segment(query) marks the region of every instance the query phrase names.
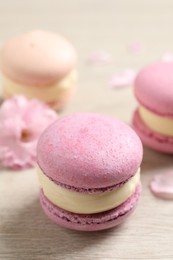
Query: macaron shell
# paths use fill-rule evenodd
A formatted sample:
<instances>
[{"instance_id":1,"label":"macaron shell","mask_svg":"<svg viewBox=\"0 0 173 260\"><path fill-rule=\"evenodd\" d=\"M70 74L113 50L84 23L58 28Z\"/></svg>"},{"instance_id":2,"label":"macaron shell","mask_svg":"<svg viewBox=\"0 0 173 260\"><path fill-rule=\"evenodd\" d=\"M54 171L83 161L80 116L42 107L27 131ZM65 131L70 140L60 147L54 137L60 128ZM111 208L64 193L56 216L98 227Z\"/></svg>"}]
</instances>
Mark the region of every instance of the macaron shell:
<instances>
[{"instance_id":1,"label":"macaron shell","mask_svg":"<svg viewBox=\"0 0 173 260\"><path fill-rule=\"evenodd\" d=\"M101 115L89 113L80 113L69 116L62 117L49 127L46 130L39 139L37 150L37 160L39 165L42 170L51 180L74 187L90 189L95 188L103 188L118 184L127 180L136 173L141 163L142 157L142 145L140 140L134 131L129 127L120 121Z\"/></svg>"},{"instance_id":2,"label":"macaron shell","mask_svg":"<svg viewBox=\"0 0 173 260\"><path fill-rule=\"evenodd\" d=\"M58 224L64 227L75 230L88 231L96 231L111 228L120 224L125 221L127 217L131 214L136 207L141 191L141 185L139 184L134 194L127 200L122 204L116 208L102 213L87 215L82 215L71 213L60 208L59 208L50 202L44 195L43 191L40 192L40 199L42 207L45 213L48 217L49 218L57 224Z\"/></svg>"},{"instance_id":3,"label":"macaron shell","mask_svg":"<svg viewBox=\"0 0 173 260\"><path fill-rule=\"evenodd\" d=\"M152 64L148 66L147 66L139 72L136 78L135 83L135 89L134 89L136 97L141 104L150 110L160 115L162 115L167 116L172 118L173 116L173 62L157 62L159 63Z\"/></svg>"},{"instance_id":4,"label":"macaron shell","mask_svg":"<svg viewBox=\"0 0 173 260\"><path fill-rule=\"evenodd\" d=\"M133 117L132 124L134 129L141 139L144 145L145 145L157 151L167 153L173 153L173 138L168 136L164 136L160 134L154 132L146 126L140 117L138 110L136 110Z\"/></svg>"},{"instance_id":5,"label":"macaron shell","mask_svg":"<svg viewBox=\"0 0 173 260\"><path fill-rule=\"evenodd\" d=\"M76 63L76 54L74 49L72 45L60 35L51 32L43 31L38 30L23 34L11 39L3 46L1 50L0 57L1 68L4 74L10 78L18 82L25 83L29 85L48 85L62 78L73 69Z\"/></svg>"}]
</instances>

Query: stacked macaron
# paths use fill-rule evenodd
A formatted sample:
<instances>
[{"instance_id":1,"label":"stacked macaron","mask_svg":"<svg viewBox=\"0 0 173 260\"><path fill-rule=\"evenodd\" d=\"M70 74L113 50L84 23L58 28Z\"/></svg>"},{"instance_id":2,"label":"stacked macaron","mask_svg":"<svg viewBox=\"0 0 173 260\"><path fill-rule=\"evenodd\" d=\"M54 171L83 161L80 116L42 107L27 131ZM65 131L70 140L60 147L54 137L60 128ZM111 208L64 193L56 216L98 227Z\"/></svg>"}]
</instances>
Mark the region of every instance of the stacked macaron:
<instances>
[{"instance_id":1,"label":"stacked macaron","mask_svg":"<svg viewBox=\"0 0 173 260\"><path fill-rule=\"evenodd\" d=\"M134 115L133 120L133 125L136 131L145 145L159 151L169 153L173 153L173 62L158 62L150 65L141 70L137 76L135 83L135 95L139 103L139 106Z\"/></svg>"},{"instance_id":2,"label":"stacked macaron","mask_svg":"<svg viewBox=\"0 0 173 260\"><path fill-rule=\"evenodd\" d=\"M7 98L14 95L21 94L25 95L28 99L36 98L41 100L48 104L59 111L64 106L74 90L76 83L76 72L75 68L76 64L76 54L72 45L65 39L61 36L50 32L38 30L23 34L11 39L2 47L0 55L0 60L2 76L2 82L4 90L4 97Z\"/></svg>"},{"instance_id":3,"label":"stacked macaron","mask_svg":"<svg viewBox=\"0 0 173 260\"><path fill-rule=\"evenodd\" d=\"M129 216L136 206L141 191L140 176L140 166L142 158L142 148L141 141L132 129L123 123L108 117L90 113L79 113L73 115L62 117L46 129L40 138L38 144L37 152L38 166L38 172L41 188L40 199L43 209L48 217L57 223L71 229L90 231L105 229L115 226L123 222Z\"/></svg>"}]
</instances>

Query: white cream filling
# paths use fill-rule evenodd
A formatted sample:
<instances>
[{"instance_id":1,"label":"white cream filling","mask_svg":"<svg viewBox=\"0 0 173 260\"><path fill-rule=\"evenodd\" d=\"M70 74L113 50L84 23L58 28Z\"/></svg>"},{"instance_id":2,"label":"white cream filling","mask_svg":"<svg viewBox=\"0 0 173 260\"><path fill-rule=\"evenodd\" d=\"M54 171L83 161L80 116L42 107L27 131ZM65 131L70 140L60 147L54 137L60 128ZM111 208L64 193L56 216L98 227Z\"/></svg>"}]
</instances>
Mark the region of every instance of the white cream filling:
<instances>
[{"instance_id":1,"label":"white cream filling","mask_svg":"<svg viewBox=\"0 0 173 260\"><path fill-rule=\"evenodd\" d=\"M150 111L142 106L140 106L139 109L140 116L141 118L148 127L152 130L158 133L169 136L173 136L173 120L169 118L158 115Z\"/></svg>"},{"instance_id":2,"label":"white cream filling","mask_svg":"<svg viewBox=\"0 0 173 260\"><path fill-rule=\"evenodd\" d=\"M138 169L137 173L127 182L123 185L115 190L110 191L106 192L93 194L81 193L71 190L62 187L56 184L52 181L43 173L38 166L38 173L40 184L43 190L46 197L54 204L61 208L74 213L83 214L92 214L106 211L116 207L123 203L126 200L135 192L136 188L140 181L140 169Z\"/></svg>"},{"instance_id":3,"label":"white cream filling","mask_svg":"<svg viewBox=\"0 0 173 260\"><path fill-rule=\"evenodd\" d=\"M37 98L43 101L48 103L58 99L59 98L66 92L69 88L74 86L77 78L77 74L76 70L72 70L68 75L61 80L52 84L53 85L45 86L39 86L41 87L35 86L27 86L24 84L18 83L10 79L3 74L2 75L2 83L4 90L4 94L10 95L18 95L22 94L26 96L29 99Z\"/></svg>"}]
</instances>

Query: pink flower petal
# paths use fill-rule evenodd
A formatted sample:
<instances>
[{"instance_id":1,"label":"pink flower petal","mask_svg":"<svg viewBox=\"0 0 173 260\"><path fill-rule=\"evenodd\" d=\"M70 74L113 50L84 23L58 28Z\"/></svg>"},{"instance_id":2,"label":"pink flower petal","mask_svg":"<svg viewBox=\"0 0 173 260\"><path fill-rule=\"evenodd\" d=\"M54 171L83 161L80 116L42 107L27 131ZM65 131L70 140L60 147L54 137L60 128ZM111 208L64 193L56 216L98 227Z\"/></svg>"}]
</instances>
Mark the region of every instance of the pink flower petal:
<instances>
[{"instance_id":1,"label":"pink flower petal","mask_svg":"<svg viewBox=\"0 0 173 260\"><path fill-rule=\"evenodd\" d=\"M108 63L112 60L111 55L111 54L105 51L96 51L90 54L88 59L88 63L92 65L104 65Z\"/></svg>"},{"instance_id":2,"label":"pink flower petal","mask_svg":"<svg viewBox=\"0 0 173 260\"><path fill-rule=\"evenodd\" d=\"M142 51L143 46L142 43L141 43L137 41L133 41L135 42L131 42L128 47L129 51L133 53L140 53L138 52Z\"/></svg>"},{"instance_id":3,"label":"pink flower petal","mask_svg":"<svg viewBox=\"0 0 173 260\"><path fill-rule=\"evenodd\" d=\"M15 170L20 169L27 168L35 165L36 159L36 148L38 139L40 135L44 130L47 126L57 119L57 114L40 101L34 100L28 101L25 97L21 96L16 96L12 98L5 101L0 108L0 163L1 167L7 167Z\"/></svg>"},{"instance_id":4,"label":"pink flower petal","mask_svg":"<svg viewBox=\"0 0 173 260\"><path fill-rule=\"evenodd\" d=\"M109 82L109 86L114 89L117 88L125 87L130 85L134 83L133 82L136 76L136 72L134 70L130 69L127 69L123 71L124 72L114 74Z\"/></svg>"},{"instance_id":5,"label":"pink flower petal","mask_svg":"<svg viewBox=\"0 0 173 260\"><path fill-rule=\"evenodd\" d=\"M28 104L28 100L21 96L17 96L13 97L13 101L10 100L12 99L7 99L6 101L2 103L0 111L0 121L3 120L3 117L9 117L19 115L17 114L23 115L24 112Z\"/></svg>"},{"instance_id":6,"label":"pink flower petal","mask_svg":"<svg viewBox=\"0 0 173 260\"><path fill-rule=\"evenodd\" d=\"M156 175L151 181L150 184L150 188L154 195L163 199L169 200L173 200L173 171L167 171L167 172L160 174Z\"/></svg>"},{"instance_id":7,"label":"pink flower petal","mask_svg":"<svg viewBox=\"0 0 173 260\"><path fill-rule=\"evenodd\" d=\"M168 62L172 62L173 60L173 53L165 53L162 58L163 61Z\"/></svg>"},{"instance_id":8,"label":"pink flower petal","mask_svg":"<svg viewBox=\"0 0 173 260\"><path fill-rule=\"evenodd\" d=\"M32 131L32 136L35 136L39 135L40 131L40 128L44 130L50 123L50 122L54 117L55 113L53 110L46 108L48 107L44 105L46 104L41 103L37 100L32 100L28 105L28 109L26 110L24 115L23 118L25 122L26 122L28 126L27 128L31 133ZM40 117L40 114L42 114L42 117ZM44 121L43 119L44 116ZM34 117L33 115L34 113Z\"/></svg>"}]
</instances>

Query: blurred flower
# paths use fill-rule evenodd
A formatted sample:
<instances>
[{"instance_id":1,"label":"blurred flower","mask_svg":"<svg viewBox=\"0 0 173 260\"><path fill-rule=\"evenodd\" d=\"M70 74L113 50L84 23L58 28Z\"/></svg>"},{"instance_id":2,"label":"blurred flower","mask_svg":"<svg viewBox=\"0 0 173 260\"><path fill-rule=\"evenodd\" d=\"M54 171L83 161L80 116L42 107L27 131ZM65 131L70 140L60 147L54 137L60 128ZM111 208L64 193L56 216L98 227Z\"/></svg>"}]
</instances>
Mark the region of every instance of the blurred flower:
<instances>
[{"instance_id":1,"label":"blurred flower","mask_svg":"<svg viewBox=\"0 0 173 260\"><path fill-rule=\"evenodd\" d=\"M133 84L134 80L136 76L136 72L134 70L130 69L127 69L125 70L120 73L118 73L114 74L109 82L109 86L114 89L116 88L125 87L130 85Z\"/></svg>"},{"instance_id":2,"label":"blurred flower","mask_svg":"<svg viewBox=\"0 0 173 260\"><path fill-rule=\"evenodd\" d=\"M172 200L173 200L173 170L168 170L164 172L156 175L153 178L150 183L150 188L153 194L158 197L163 199Z\"/></svg>"},{"instance_id":3,"label":"blurred flower","mask_svg":"<svg viewBox=\"0 0 173 260\"><path fill-rule=\"evenodd\" d=\"M142 43L138 41L134 41L130 43L129 42L128 48L130 52L138 54L136 53L138 53L142 51L143 47Z\"/></svg>"},{"instance_id":4,"label":"blurred flower","mask_svg":"<svg viewBox=\"0 0 173 260\"><path fill-rule=\"evenodd\" d=\"M25 97L21 96L16 96L12 98L7 100L1 105L0 110L0 163L1 167L5 167L10 168L15 170L20 169L31 167L35 165L36 159L36 147L38 139L40 135L47 126L57 119L57 115L54 111L38 100L34 100L28 101Z\"/></svg>"},{"instance_id":5,"label":"blurred flower","mask_svg":"<svg viewBox=\"0 0 173 260\"><path fill-rule=\"evenodd\" d=\"M165 53L162 57L162 61L167 62L172 62L173 60L173 53L169 52L167 53Z\"/></svg>"},{"instance_id":6,"label":"blurred flower","mask_svg":"<svg viewBox=\"0 0 173 260\"><path fill-rule=\"evenodd\" d=\"M92 52L89 56L88 59L88 63L94 65L104 65L108 63L112 60L111 55L111 54L105 51L94 51L96 52Z\"/></svg>"}]
</instances>

